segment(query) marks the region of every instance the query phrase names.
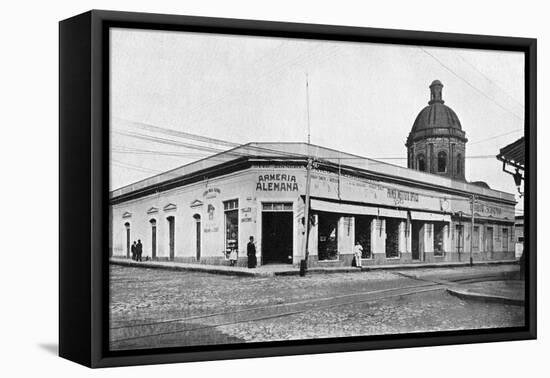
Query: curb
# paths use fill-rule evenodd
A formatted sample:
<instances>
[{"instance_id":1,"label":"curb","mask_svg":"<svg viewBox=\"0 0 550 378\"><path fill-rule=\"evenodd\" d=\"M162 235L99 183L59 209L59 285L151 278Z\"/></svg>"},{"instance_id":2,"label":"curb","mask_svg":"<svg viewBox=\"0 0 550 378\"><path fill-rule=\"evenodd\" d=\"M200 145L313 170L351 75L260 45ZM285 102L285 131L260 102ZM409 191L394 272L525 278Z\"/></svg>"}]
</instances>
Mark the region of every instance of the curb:
<instances>
[{"instance_id":1,"label":"curb","mask_svg":"<svg viewBox=\"0 0 550 378\"><path fill-rule=\"evenodd\" d=\"M161 262L136 262L132 260L116 260L110 259L109 263L113 265L141 268L155 269L177 271L186 271L245 277L261 277L284 276L298 276L300 272L298 268L281 271L269 271L245 270L227 269L223 266L218 267L210 265L188 264L165 264ZM409 270L421 268L442 268L465 267L470 266L468 261L463 263L446 263L410 264L402 264L373 266L351 267L336 267L332 268L320 267L312 267L307 269L307 274L355 273L383 270ZM514 260L503 260L499 261L494 261L474 262L474 266L505 265L512 265L518 262Z\"/></svg>"},{"instance_id":2,"label":"curb","mask_svg":"<svg viewBox=\"0 0 550 378\"><path fill-rule=\"evenodd\" d=\"M329 268L331 269L323 268L308 268L306 274L320 274L343 273L359 273L363 270L356 268ZM275 276L292 276L299 275L300 271L298 270L281 271L277 272L273 272Z\"/></svg>"},{"instance_id":3,"label":"curb","mask_svg":"<svg viewBox=\"0 0 550 378\"><path fill-rule=\"evenodd\" d=\"M473 300L492 303L500 303L505 304L518 305L522 306L525 302L524 299L517 299L506 297L494 295L484 294L449 288L446 288L448 293L461 299L469 300Z\"/></svg>"},{"instance_id":4,"label":"curb","mask_svg":"<svg viewBox=\"0 0 550 378\"><path fill-rule=\"evenodd\" d=\"M109 263L113 265L153 269L177 271L187 271L208 273L224 275L237 276L251 277L262 276L270 276L274 275L270 272L252 272L233 270L229 270L214 268L206 268L195 266L161 265L157 263L139 262L140 263L135 262L115 260L110 260Z\"/></svg>"},{"instance_id":5,"label":"curb","mask_svg":"<svg viewBox=\"0 0 550 378\"><path fill-rule=\"evenodd\" d=\"M177 271L187 271L208 273L215 274L248 277L261 277L284 276L297 276L301 273L298 268L292 270L268 272L250 270L252 271L232 270L220 268L216 268L211 266L206 267L186 265L188 266L178 265L171 265L147 262L139 262L119 260L109 260L110 264L121 266L142 268ZM310 268L307 270L307 274L319 274L342 273L359 273L363 270L352 267L343 267L341 268Z\"/></svg>"},{"instance_id":6,"label":"curb","mask_svg":"<svg viewBox=\"0 0 550 378\"><path fill-rule=\"evenodd\" d=\"M455 263L436 263L414 264L404 264L386 265L382 265L362 266L361 271L382 270L404 270L422 268L420 269L441 268L468 267L470 266L470 262L462 262L458 263L454 262ZM482 266L505 265L517 265L519 261L515 260L499 260L497 261L484 261L474 262L472 266Z\"/></svg>"}]
</instances>

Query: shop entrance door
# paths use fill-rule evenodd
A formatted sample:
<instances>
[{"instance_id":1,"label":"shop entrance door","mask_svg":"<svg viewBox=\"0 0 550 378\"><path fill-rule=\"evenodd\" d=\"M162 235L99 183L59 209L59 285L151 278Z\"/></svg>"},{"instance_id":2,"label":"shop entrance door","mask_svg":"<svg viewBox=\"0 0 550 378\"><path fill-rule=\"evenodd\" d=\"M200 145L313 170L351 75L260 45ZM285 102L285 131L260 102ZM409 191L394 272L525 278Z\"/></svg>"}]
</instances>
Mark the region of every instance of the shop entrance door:
<instances>
[{"instance_id":1,"label":"shop entrance door","mask_svg":"<svg viewBox=\"0 0 550 378\"><path fill-rule=\"evenodd\" d=\"M332 260L338 260L338 225L339 215L331 213L319 213L318 220L318 257L319 261Z\"/></svg>"},{"instance_id":2,"label":"shop entrance door","mask_svg":"<svg viewBox=\"0 0 550 378\"><path fill-rule=\"evenodd\" d=\"M262 264L277 263L292 263L293 249L293 213L290 211L279 211L275 212L265 211L262 214Z\"/></svg>"},{"instance_id":3,"label":"shop entrance door","mask_svg":"<svg viewBox=\"0 0 550 378\"><path fill-rule=\"evenodd\" d=\"M487 252L493 252L493 228L491 227L487 227L486 229L487 233L486 238L486 244Z\"/></svg>"},{"instance_id":4,"label":"shop entrance door","mask_svg":"<svg viewBox=\"0 0 550 378\"><path fill-rule=\"evenodd\" d=\"M415 260L420 260L421 254L421 250L422 246L421 239L422 223L413 221L412 224L412 229L411 233L412 241L411 239L412 255L412 259Z\"/></svg>"}]
</instances>

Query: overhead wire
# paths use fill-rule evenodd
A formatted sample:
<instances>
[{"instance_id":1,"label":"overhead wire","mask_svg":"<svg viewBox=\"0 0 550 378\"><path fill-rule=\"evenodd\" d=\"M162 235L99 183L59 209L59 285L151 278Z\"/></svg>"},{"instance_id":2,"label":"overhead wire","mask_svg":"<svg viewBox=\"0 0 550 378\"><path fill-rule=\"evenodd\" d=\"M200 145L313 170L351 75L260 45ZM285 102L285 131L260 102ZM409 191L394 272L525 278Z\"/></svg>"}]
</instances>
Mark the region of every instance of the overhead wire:
<instances>
[{"instance_id":1,"label":"overhead wire","mask_svg":"<svg viewBox=\"0 0 550 378\"><path fill-rule=\"evenodd\" d=\"M496 87L509 98L515 102L518 105L523 108L524 108L524 104L519 101L506 90L491 78L484 73L478 68L473 64L466 59L459 53L455 54L464 62Z\"/></svg>"},{"instance_id":2,"label":"overhead wire","mask_svg":"<svg viewBox=\"0 0 550 378\"><path fill-rule=\"evenodd\" d=\"M237 148L241 147L260 152L272 152L289 156L302 156L306 158L307 154L293 153L258 146L248 145L242 145L220 139L207 137L152 125L140 122L125 120L141 128L151 131L163 133L185 139L189 139L194 141L222 145L226 147L232 147ZM228 151L223 149L182 142L171 139L162 138L136 133L129 132L125 133L119 131L120 134L163 144L169 144L185 148L199 150L215 154L225 153L243 156L247 156L250 154L230 150ZM518 118L521 118L508 109L504 107L447 66L431 53L420 47L423 52L430 56L446 69L500 107ZM349 157L319 156L318 159L344 159L363 160L367 159L384 160L406 160L406 157L377 157L373 158L353 157ZM195 112L202 108L211 106L230 96L232 97L236 94L232 93L195 108ZM154 150L146 151L129 150L125 151L119 150L115 152L126 153L135 153L152 154L156 153ZM479 143L513 133L522 129L518 129L508 133L492 137L472 144ZM477 156L465 156L472 159L483 158L494 158L494 155L481 155ZM289 63L295 62L313 55L313 52L293 59ZM280 68L268 73L267 77L281 70ZM141 167L136 167L142 169L148 169ZM189 158L193 155L187 155Z\"/></svg>"},{"instance_id":3,"label":"overhead wire","mask_svg":"<svg viewBox=\"0 0 550 378\"><path fill-rule=\"evenodd\" d=\"M438 63L444 68L477 92L479 93L499 107L519 120L523 121L523 117L518 115L514 112L501 104L493 98L480 89L474 85L469 81L460 75L454 70L444 63L437 57L433 54L429 52L424 48L420 46L418 46L419 49Z\"/></svg>"}]
</instances>

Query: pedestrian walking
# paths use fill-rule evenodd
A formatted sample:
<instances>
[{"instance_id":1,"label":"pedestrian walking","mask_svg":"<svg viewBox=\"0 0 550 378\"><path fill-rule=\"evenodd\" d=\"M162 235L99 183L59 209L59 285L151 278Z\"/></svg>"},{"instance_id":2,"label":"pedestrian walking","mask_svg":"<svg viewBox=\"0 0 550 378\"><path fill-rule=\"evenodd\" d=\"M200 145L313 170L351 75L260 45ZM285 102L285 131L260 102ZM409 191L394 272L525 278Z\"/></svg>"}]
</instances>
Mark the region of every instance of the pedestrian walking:
<instances>
[{"instance_id":1,"label":"pedestrian walking","mask_svg":"<svg viewBox=\"0 0 550 378\"><path fill-rule=\"evenodd\" d=\"M356 241L354 248L354 255L357 267L361 267L362 265L361 260L362 258L363 248L359 242L360 241Z\"/></svg>"},{"instance_id":2,"label":"pedestrian walking","mask_svg":"<svg viewBox=\"0 0 550 378\"><path fill-rule=\"evenodd\" d=\"M135 239L131 247L131 250L132 260L136 260L136 249L137 245Z\"/></svg>"},{"instance_id":3,"label":"pedestrian walking","mask_svg":"<svg viewBox=\"0 0 550 378\"><path fill-rule=\"evenodd\" d=\"M256 248L254 242L254 237L250 235L249 242L247 245L248 268L255 268L257 264L256 253Z\"/></svg>"},{"instance_id":4,"label":"pedestrian walking","mask_svg":"<svg viewBox=\"0 0 550 378\"><path fill-rule=\"evenodd\" d=\"M142 261L142 256L143 246L140 239L139 238L136 247L136 261Z\"/></svg>"}]
</instances>

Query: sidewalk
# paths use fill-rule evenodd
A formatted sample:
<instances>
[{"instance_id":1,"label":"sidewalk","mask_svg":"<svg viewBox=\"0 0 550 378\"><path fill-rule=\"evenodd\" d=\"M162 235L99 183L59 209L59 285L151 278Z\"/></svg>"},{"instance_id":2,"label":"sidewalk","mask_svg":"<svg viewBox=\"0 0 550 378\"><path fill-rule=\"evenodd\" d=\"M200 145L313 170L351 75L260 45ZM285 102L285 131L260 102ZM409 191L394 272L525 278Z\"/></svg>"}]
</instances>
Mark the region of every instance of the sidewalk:
<instances>
[{"instance_id":1,"label":"sidewalk","mask_svg":"<svg viewBox=\"0 0 550 378\"><path fill-rule=\"evenodd\" d=\"M525 288L524 281L515 280L513 281L494 281L479 283L473 283L447 288L447 291L451 294L462 299L473 300L477 300L487 302L495 302L516 305L524 305L525 299Z\"/></svg>"},{"instance_id":2,"label":"sidewalk","mask_svg":"<svg viewBox=\"0 0 550 378\"><path fill-rule=\"evenodd\" d=\"M181 271L191 271L225 275L248 276L272 276L299 275L299 267L288 264L270 264L251 269L245 267L221 265L194 264L169 261L149 261L137 262L133 260L120 258L110 258L110 264L123 266L147 268L152 269L163 269ZM308 273L342 273L361 272L360 269L353 267L312 267L308 269Z\"/></svg>"},{"instance_id":3,"label":"sidewalk","mask_svg":"<svg viewBox=\"0 0 550 378\"><path fill-rule=\"evenodd\" d=\"M299 275L299 267L288 264L273 264L265 265L252 269L244 267L221 265L194 264L169 261L149 261L137 262L131 259L117 258L110 258L110 264L122 266L172 270L181 271L191 271L225 275L248 276L282 276ZM355 267L308 267L307 274L351 273L356 273L368 271L383 270L393 270L442 268L466 267L470 264L465 262L458 263L441 263L419 264L402 264L371 266L364 266L360 269ZM500 265L507 264L518 264L515 260L508 260L504 261L490 261L474 262L474 266Z\"/></svg>"}]
</instances>

